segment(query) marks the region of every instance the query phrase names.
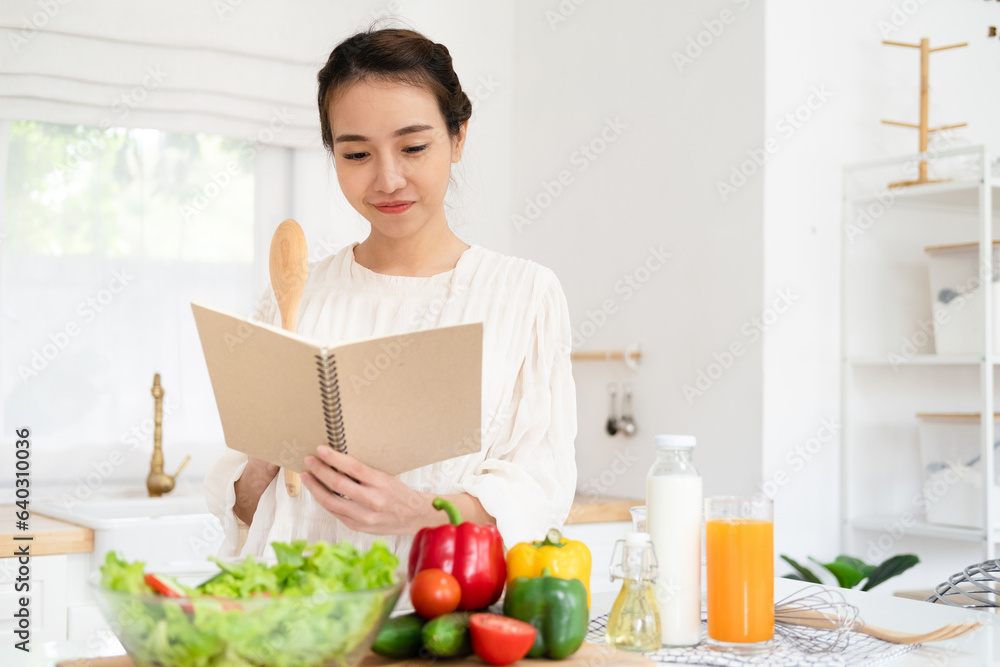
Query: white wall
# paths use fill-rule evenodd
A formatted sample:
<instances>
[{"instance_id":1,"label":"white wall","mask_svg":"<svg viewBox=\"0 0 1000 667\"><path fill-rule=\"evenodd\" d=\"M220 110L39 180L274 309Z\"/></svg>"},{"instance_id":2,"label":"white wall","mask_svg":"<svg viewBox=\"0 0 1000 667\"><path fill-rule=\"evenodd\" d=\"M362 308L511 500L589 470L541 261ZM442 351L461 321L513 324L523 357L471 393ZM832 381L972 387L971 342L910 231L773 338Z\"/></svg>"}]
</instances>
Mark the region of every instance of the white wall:
<instances>
[{"instance_id":1,"label":"white wall","mask_svg":"<svg viewBox=\"0 0 1000 667\"><path fill-rule=\"evenodd\" d=\"M1000 66L1000 40L986 38L987 28L1000 18L993 4L928 1L861 0L845 3L805 3L788 0L768 0L766 24L766 133L778 137L779 149L766 161L764 225L765 295L789 288L799 297L794 308L778 321L764 342L764 479L778 481L776 549L798 556L833 557L839 546L838 437L824 440L823 420L839 420L839 253L842 240L840 169L841 164L917 152L916 131L881 125L881 118L915 123L918 118L919 51L880 44L882 39L915 43L929 35L932 47L968 40L970 47L931 55L931 126L969 121L970 127L953 133L953 145L988 142L1000 147L1000 125L995 121L1000 95L995 76ZM898 543L899 552L914 551L926 562L886 588L927 587L978 559L978 546L907 538ZM790 135L777 129L778 121L807 101L813 86L823 86L832 96ZM915 440L897 450L898 464L877 481L892 490L895 474L916 474ZM940 374L942 393L968 394L955 383L966 376ZM861 537L855 546L859 556L871 535ZM852 328L864 327L865 322L850 322Z\"/></svg>"},{"instance_id":2,"label":"white wall","mask_svg":"<svg viewBox=\"0 0 1000 667\"><path fill-rule=\"evenodd\" d=\"M761 144L764 104L763 5L723 1L679 3L647 2L582 4L567 16L550 13L557 5L518 2L515 33L514 170L512 206L513 252L554 268L566 292L579 350L619 350L636 341L643 347L640 369L631 374L620 362L575 362L579 421L577 453L580 490L643 498L645 474L653 460L652 436L657 433L692 433L700 439L695 457L709 494L752 492L761 472L762 345L741 334L743 324L761 312L763 275L763 183L757 179L725 204L715 194L714 183L745 148ZM632 439L604 434L608 381L629 381L634 385L638 433ZM725 9L735 19L693 64L679 70L671 57ZM744 353L701 395L687 400L682 390L735 342L746 343ZM645 272L651 248L663 248L671 256L658 270ZM580 150L593 141L600 154L591 162ZM642 289L632 290L623 280L630 275ZM565 170L563 191L552 197Z\"/></svg>"}]
</instances>

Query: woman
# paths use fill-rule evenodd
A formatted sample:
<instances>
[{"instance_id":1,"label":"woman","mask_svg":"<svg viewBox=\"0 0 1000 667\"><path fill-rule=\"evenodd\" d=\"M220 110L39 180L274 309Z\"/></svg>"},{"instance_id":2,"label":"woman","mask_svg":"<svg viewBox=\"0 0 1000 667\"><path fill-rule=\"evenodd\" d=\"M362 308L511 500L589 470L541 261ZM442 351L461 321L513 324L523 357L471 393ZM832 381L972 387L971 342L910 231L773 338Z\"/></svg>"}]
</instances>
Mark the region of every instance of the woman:
<instances>
[{"instance_id":1,"label":"woman","mask_svg":"<svg viewBox=\"0 0 1000 667\"><path fill-rule=\"evenodd\" d=\"M336 541L345 539L363 549L380 536L405 560L413 535L421 528L446 523L446 516L430 506L435 496L451 499L467 521L496 524L506 544L542 538L549 527L562 524L571 506L576 482L574 451L577 412L569 358L570 326L564 295L553 272L530 261L507 257L461 240L449 229L444 204L452 164L461 160L472 106L454 71L448 49L410 30L387 29L356 34L336 47L320 73L318 98L323 142L332 155L339 183L350 204L371 223L371 235L312 266L299 311L298 333L330 343L470 322L484 322L481 450L392 477L319 443L315 455L307 458L301 494L288 497L277 466L229 449L205 478L210 505L223 524L226 536L220 555L264 555L271 542L298 539ZM272 290L268 289L253 318L280 327L280 317Z\"/></svg>"}]
</instances>

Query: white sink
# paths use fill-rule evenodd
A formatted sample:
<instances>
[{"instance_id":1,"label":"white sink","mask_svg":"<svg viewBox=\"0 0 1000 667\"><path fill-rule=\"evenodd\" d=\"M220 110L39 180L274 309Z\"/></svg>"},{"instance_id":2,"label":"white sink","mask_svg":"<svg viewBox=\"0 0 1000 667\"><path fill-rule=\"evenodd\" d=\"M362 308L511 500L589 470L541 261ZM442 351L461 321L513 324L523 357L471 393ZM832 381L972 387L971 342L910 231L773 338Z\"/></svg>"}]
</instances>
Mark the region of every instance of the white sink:
<instances>
[{"instance_id":1,"label":"white sink","mask_svg":"<svg viewBox=\"0 0 1000 667\"><path fill-rule=\"evenodd\" d=\"M216 554L223 538L221 523L208 510L206 499L200 489L177 490L161 498L149 498L144 489L129 488L102 490L101 494L80 501L66 494L32 502L34 512L93 529L95 544L89 570L96 570L103 562L107 551L116 550L126 560L143 560L150 566L197 562L207 564L207 556Z\"/></svg>"},{"instance_id":2,"label":"white sink","mask_svg":"<svg viewBox=\"0 0 1000 667\"><path fill-rule=\"evenodd\" d=\"M155 520L162 523L190 521L191 516L210 515L205 498L197 495L181 496L168 496L152 498L137 493L136 497L104 498L92 499L68 506L60 501L38 502L34 503L36 511L52 517L96 529L113 529L130 523Z\"/></svg>"}]
</instances>

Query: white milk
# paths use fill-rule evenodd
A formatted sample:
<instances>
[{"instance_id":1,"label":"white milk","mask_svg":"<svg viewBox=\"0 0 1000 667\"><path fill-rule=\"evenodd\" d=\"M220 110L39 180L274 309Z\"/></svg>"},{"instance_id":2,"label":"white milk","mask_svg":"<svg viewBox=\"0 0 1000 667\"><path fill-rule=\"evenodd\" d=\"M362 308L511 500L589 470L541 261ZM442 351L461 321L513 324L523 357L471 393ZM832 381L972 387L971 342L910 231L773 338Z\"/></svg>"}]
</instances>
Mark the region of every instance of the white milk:
<instances>
[{"instance_id":1,"label":"white milk","mask_svg":"<svg viewBox=\"0 0 1000 667\"><path fill-rule=\"evenodd\" d=\"M661 618L663 644L669 646L688 646L699 644L701 632L701 587L700 582L701 560L702 479L695 475L668 475L647 476L646 502L647 506L647 531L651 536L658 565L655 590Z\"/></svg>"}]
</instances>

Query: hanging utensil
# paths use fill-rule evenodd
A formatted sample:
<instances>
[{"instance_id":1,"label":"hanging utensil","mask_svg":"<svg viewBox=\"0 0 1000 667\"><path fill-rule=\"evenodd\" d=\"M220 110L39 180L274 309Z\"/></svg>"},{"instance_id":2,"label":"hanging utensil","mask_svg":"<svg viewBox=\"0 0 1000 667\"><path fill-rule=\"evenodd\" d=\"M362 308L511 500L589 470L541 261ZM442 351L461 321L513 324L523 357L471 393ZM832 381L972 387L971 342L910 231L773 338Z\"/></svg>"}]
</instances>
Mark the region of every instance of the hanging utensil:
<instances>
[{"instance_id":1,"label":"hanging utensil","mask_svg":"<svg viewBox=\"0 0 1000 667\"><path fill-rule=\"evenodd\" d=\"M621 415L618 421L617 430L621 432L626 436L631 437L636 431L636 426L633 413L633 396L631 384L625 384L623 387L623 395Z\"/></svg>"},{"instance_id":2,"label":"hanging utensil","mask_svg":"<svg viewBox=\"0 0 1000 667\"><path fill-rule=\"evenodd\" d=\"M609 383L608 387L609 395L609 411L606 426L606 430L609 435L614 436L618 431L618 421L616 409L617 395L617 385L613 383Z\"/></svg>"},{"instance_id":3,"label":"hanging utensil","mask_svg":"<svg viewBox=\"0 0 1000 667\"><path fill-rule=\"evenodd\" d=\"M270 281L279 307L283 329L292 332L296 331L298 310L308 275L308 259L306 239L300 226L295 220L287 219L280 224L273 235L270 247L269 262ZM295 497L299 495L301 482L299 474L285 467L285 486L290 497Z\"/></svg>"}]
</instances>

